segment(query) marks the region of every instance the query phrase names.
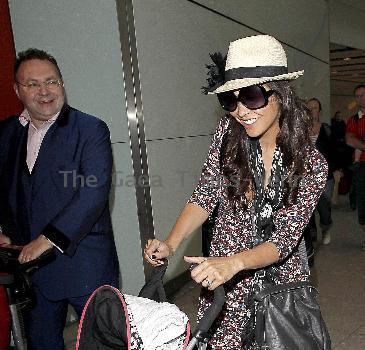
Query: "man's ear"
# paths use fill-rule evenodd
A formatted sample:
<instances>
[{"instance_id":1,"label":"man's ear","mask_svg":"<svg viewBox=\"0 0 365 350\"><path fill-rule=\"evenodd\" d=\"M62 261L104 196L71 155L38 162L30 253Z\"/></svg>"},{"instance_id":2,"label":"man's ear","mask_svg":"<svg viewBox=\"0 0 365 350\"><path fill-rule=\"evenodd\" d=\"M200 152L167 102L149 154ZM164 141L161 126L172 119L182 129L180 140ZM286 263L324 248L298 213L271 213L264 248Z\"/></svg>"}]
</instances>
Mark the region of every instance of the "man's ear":
<instances>
[{"instance_id":1,"label":"man's ear","mask_svg":"<svg viewBox=\"0 0 365 350\"><path fill-rule=\"evenodd\" d=\"M20 99L19 94L18 86L15 82L13 85L13 88L18 98Z\"/></svg>"}]
</instances>

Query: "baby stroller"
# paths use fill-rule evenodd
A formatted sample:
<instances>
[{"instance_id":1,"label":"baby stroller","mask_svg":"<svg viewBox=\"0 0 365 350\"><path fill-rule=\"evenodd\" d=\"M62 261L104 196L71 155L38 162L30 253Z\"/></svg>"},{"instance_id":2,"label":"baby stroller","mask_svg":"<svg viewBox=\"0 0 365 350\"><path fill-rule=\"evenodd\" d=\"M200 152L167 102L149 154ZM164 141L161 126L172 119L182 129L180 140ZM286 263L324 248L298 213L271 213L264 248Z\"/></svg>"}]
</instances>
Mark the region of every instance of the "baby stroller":
<instances>
[{"instance_id":1,"label":"baby stroller","mask_svg":"<svg viewBox=\"0 0 365 350\"><path fill-rule=\"evenodd\" d=\"M84 308L79 325L76 346L76 350L191 350L205 350L209 339L207 332L220 312L225 301L225 293L222 285L214 290L214 299L212 304L205 313L190 338L190 324L188 318L175 305L167 303L165 292L162 283L162 278L167 268L167 260L164 265L155 268L152 275L140 292L138 297L123 294L117 289L110 286L103 286L94 291Z\"/></svg>"},{"instance_id":2,"label":"baby stroller","mask_svg":"<svg viewBox=\"0 0 365 350\"><path fill-rule=\"evenodd\" d=\"M27 342L24 329L23 316L23 310L30 308L34 301L31 289L31 285L30 274L48 263L54 259L54 255L51 248L37 258L26 263L21 264L17 261L22 247L8 245L6 246L0 247L0 285L5 287L7 299L6 301L8 305L11 317L11 333L14 346L8 349L27 350Z\"/></svg>"}]
</instances>

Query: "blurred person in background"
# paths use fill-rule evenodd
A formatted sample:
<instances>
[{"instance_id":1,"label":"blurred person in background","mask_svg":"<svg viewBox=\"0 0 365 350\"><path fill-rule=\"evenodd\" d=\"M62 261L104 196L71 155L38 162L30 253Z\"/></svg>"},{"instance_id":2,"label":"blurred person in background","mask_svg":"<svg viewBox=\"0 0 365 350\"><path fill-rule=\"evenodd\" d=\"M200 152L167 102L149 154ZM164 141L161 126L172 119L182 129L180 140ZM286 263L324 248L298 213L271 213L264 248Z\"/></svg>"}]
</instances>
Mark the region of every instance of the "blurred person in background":
<instances>
[{"instance_id":1,"label":"blurred person in background","mask_svg":"<svg viewBox=\"0 0 365 350\"><path fill-rule=\"evenodd\" d=\"M306 102L312 119L312 123L310 131L310 138L313 144L325 158L328 164L329 171L325 188L317 204L316 209L319 215L322 234L322 242L326 245L330 243L331 241L330 229L332 225L332 214L331 201L334 188L335 180L338 181L342 175L337 159L338 155L337 154L335 145L331 133L331 129L329 125L320 121L320 117L322 109L321 103L318 99L313 97ZM318 230L313 226L311 229L312 235ZM315 225L315 221L313 217L309 224ZM317 236L312 238L316 240Z\"/></svg>"},{"instance_id":2,"label":"blurred person in background","mask_svg":"<svg viewBox=\"0 0 365 350\"><path fill-rule=\"evenodd\" d=\"M346 122L343 115L342 115L341 111L336 111L333 118L331 118L331 128L332 138L334 142L336 149L337 157L339 165L343 172L343 175L340 180L338 186L338 190L334 190L334 194L332 198L332 203L337 205L337 194L344 195L349 194L350 205L351 209L356 210L356 200L354 195L354 191L350 192L352 174L353 154L353 149L346 144L345 136L346 132Z\"/></svg>"}]
</instances>

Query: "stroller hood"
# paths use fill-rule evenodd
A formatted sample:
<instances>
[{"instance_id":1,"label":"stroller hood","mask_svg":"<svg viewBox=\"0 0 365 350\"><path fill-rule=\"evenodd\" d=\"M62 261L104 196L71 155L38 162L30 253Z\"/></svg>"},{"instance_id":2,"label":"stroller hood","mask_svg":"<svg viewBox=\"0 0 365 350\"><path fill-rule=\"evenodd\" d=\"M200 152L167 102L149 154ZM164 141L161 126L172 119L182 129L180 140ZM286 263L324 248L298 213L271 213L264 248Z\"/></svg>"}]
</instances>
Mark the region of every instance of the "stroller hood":
<instances>
[{"instance_id":1,"label":"stroller hood","mask_svg":"<svg viewBox=\"0 0 365 350\"><path fill-rule=\"evenodd\" d=\"M123 294L116 288L109 286L104 286L97 289L91 296L86 304L80 321L77 339L76 350L110 350L114 349L123 350L180 350L186 347L190 333L190 326L187 316L174 305L165 302L161 303L145 298Z\"/></svg>"}]
</instances>

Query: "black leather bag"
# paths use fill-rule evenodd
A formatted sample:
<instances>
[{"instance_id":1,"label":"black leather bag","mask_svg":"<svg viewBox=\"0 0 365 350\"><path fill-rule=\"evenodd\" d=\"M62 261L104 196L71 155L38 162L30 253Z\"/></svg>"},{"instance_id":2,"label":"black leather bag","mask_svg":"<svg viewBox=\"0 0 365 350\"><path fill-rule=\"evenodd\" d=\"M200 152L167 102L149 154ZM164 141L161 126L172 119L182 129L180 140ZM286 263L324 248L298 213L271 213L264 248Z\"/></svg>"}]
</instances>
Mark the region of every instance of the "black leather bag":
<instances>
[{"instance_id":1,"label":"black leather bag","mask_svg":"<svg viewBox=\"0 0 365 350\"><path fill-rule=\"evenodd\" d=\"M317 293L316 289L308 282L295 282L278 285L264 285L262 289L254 295L256 303L255 341L260 349L271 350L331 350L330 336L322 317L319 306L316 299Z\"/></svg>"},{"instance_id":2,"label":"black leather bag","mask_svg":"<svg viewBox=\"0 0 365 350\"><path fill-rule=\"evenodd\" d=\"M316 298L317 292L313 286L308 282L299 281L291 283L275 284L274 281L278 281L277 267L272 265L255 272L255 286L252 290L252 294L248 298L247 307L250 307L249 320L243 325L242 340L245 349L276 350L331 350L331 345L329 334L321 314ZM264 191L262 176L263 170L255 172L256 196L252 209L252 219L253 235L256 239L254 246L266 241L271 237L275 227L272 215L267 215L268 210L263 210L268 206L274 210L282 206L280 194L284 189L280 179L281 175L279 166L272 176L274 180L272 188L275 192L273 197L267 195L273 193ZM302 276L309 276L309 269L305 243L302 236L295 253L299 254Z\"/></svg>"}]
</instances>

